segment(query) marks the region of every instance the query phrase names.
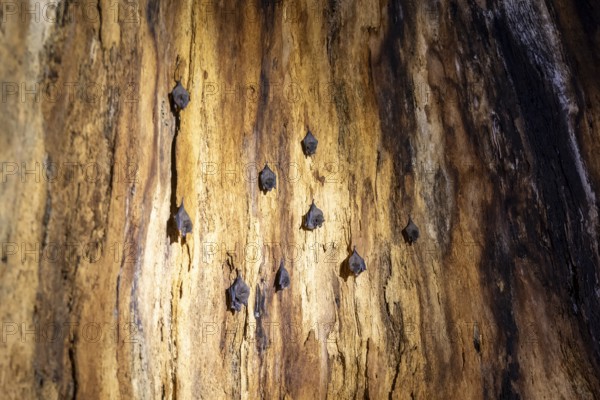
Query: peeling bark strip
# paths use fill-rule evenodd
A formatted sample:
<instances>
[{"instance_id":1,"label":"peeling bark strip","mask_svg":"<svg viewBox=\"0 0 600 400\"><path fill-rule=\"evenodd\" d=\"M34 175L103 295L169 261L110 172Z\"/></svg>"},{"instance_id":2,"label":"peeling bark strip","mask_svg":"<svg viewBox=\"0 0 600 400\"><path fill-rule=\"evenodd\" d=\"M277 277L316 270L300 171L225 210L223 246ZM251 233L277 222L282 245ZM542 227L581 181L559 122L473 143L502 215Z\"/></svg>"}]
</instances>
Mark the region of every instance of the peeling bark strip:
<instances>
[{"instance_id":1,"label":"peeling bark strip","mask_svg":"<svg viewBox=\"0 0 600 400\"><path fill-rule=\"evenodd\" d=\"M0 247L1 392L15 398L73 399L314 398L489 398L514 399L547 398L587 399L600 398L600 260L597 192L600 186L600 3L589 1L520 2L470 0L355 2L349 0L222 2L144 0L138 3L101 0L87 8L80 2L6 4L0 11L0 81L2 85L0 152ZM49 164L73 166L70 176L45 176ZM227 295L233 281L233 259L245 286ZM185 194L185 212L174 218ZM55 256L54 249L80 249Z\"/></svg>"}]
</instances>

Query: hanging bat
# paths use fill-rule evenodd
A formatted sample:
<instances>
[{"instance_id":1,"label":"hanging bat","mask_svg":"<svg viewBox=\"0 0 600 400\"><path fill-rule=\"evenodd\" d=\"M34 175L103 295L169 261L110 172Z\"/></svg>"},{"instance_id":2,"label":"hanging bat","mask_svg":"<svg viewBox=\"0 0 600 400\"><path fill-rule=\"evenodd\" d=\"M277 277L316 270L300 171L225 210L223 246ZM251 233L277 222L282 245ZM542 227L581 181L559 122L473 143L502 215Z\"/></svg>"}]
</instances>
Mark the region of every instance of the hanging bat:
<instances>
[{"instance_id":1,"label":"hanging bat","mask_svg":"<svg viewBox=\"0 0 600 400\"><path fill-rule=\"evenodd\" d=\"M280 265L276 275L276 287L278 291L282 290L286 288L290 285L290 279L289 274L288 272L284 266L284 260L282 259L280 263Z\"/></svg>"},{"instance_id":2,"label":"hanging bat","mask_svg":"<svg viewBox=\"0 0 600 400\"><path fill-rule=\"evenodd\" d=\"M311 156L316 153L317 145L318 145L318 141L313 135L309 129L308 132L302 141L302 145L303 151L306 156Z\"/></svg>"},{"instance_id":3,"label":"hanging bat","mask_svg":"<svg viewBox=\"0 0 600 400\"><path fill-rule=\"evenodd\" d=\"M348 264L349 269L354 273L355 277L356 277L366 270L366 265L364 259L357 253L356 248L354 245L354 249L352 255L349 257Z\"/></svg>"},{"instance_id":4,"label":"hanging bat","mask_svg":"<svg viewBox=\"0 0 600 400\"><path fill-rule=\"evenodd\" d=\"M417 226L415 225L410 216L409 217L409 221L406 227L404 228L403 233L405 237L409 244L416 242L419 237L419 230Z\"/></svg>"},{"instance_id":5,"label":"hanging bat","mask_svg":"<svg viewBox=\"0 0 600 400\"><path fill-rule=\"evenodd\" d=\"M260 189L266 193L276 187L276 176L273 171L269 168L266 163L265 166L259 174L259 183Z\"/></svg>"},{"instance_id":6,"label":"hanging bat","mask_svg":"<svg viewBox=\"0 0 600 400\"><path fill-rule=\"evenodd\" d=\"M176 212L175 218L176 224L179 231L182 237L185 238L187 233L191 233L193 225L191 220L189 216L184 207L183 199L182 197L182 201L177 213Z\"/></svg>"},{"instance_id":7,"label":"hanging bat","mask_svg":"<svg viewBox=\"0 0 600 400\"><path fill-rule=\"evenodd\" d=\"M324 217L322 211L315 206L314 199L307 213L304 218L303 227L308 230L313 230L319 227L321 227L324 221Z\"/></svg>"},{"instance_id":8,"label":"hanging bat","mask_svg":"<svg viewBox=\"0 0 600 400\"><path fill-rule=\"evenodd\" d=\"M248 296L249 298L250 289L247 285L243 280L239 274L228 290L229 309L235 311L241 311L242 304L247 306Z\"/></svg>"},{"instance_id":9,"label":"hanging bat","mask_svg":"<svg viewBox=\"0 0 600 400\"><path fill-rule=\"evenodd\" d=\"M176 106L178 110L182 110L188 105L190 100L190 96L188 92L182 85L180 81L176 81L176 85L171 94L173 101Z\"/></svg>"}]
</instances>

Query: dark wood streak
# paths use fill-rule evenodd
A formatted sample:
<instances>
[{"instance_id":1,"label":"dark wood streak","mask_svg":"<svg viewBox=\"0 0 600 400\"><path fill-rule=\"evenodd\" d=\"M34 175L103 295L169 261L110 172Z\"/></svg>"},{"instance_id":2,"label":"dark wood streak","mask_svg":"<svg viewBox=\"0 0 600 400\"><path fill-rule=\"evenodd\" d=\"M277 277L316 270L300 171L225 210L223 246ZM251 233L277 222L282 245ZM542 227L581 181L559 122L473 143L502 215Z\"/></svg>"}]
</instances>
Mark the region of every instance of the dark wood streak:
<instances>
[{"instance_id":1,"label":"dark wood streak","mask_svg":"<svg viewBox=\"0 0 600 400\"><path fill-rule=\"evenodd\" d=\"M408 74L406 62L399 53L399 48L405 48L409 53L412 47L411 40L415 35L413 16L416 10L414 4L409 2L390 2L387 6L387 29L377 54L372 56L371 60L372 70L372 77L381 124L381 143L387 154L393 161L393 177L390 183L392 186L390 202L390 221L392 226L403 226L406 222L406 216L404 210L391 204L401 204L410 211L413 194L408 189L404 176L412 174L413 168L414 151L411 142L411 135L416 129L416 120L413 107L414 101L413 97L414 86ZM393 239L397 243L401 243L402 237L400 230L395 230Z\"/></svg>"},{"instance_id":2,"label":"dark wood streak","mask_svg":"<svg viewBox=\"0 0 600 400\"><path fill-rule=\"evenodd\" d=\"M575 314L574 321L579 324L589 350L590 362L597 364L600 360L600 345L593 332L600 332L600 304L594 288L600 258L590 245L598 239L587 233L586 225L595 222L582 220L581 215L587 215L587 210L598 205L588 203L584 185L575 167L578 149L572 149L569 142L568 123L558 98L559 94L552 89L552 77L547 69L528 56L527 50L517 36L506 27L506 15L501 15L495 22L495 30L518 101L519 111L526 124L526 138L535 158L529 162L534 166L533 173L535 184L541 192L540 217L544 222L553 250L553 257L543 275L550 286L563 299L569 299Z\"/></svg>"}]
</instances>

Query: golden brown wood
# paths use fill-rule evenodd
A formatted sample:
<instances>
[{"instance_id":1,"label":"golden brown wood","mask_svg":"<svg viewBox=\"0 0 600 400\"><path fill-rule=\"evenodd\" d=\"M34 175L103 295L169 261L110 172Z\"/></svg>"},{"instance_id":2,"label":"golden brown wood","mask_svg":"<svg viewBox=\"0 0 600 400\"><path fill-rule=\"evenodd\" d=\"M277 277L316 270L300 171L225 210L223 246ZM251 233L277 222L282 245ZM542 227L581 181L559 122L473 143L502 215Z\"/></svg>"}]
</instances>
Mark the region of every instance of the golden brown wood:
<instances>
[{"instance_id":1,"label":"golden brown wood","mask_svg":"<svg viewBox=\"0 0 600 400\"><path fill-rule=\"evenodd\" d=\"M369 398L374 399L542 398L589 399L600 396L600 303L597 199L600 177L598 129L600 112L600 6L587 1L525 2L499 1L306 1L258 2L141 0L133 3L100 0L96 3L62 1L3 3L0 30L0 78L2 82L0 216L0 315L2 322L0 391L10 398L81 399ZM248 307L235 314L227 310L226 293L238 270L251 289ZM171 219L183 197L194 231L181 241ZM176 117L168 98L178 79L190 91L191 103ZM325 225L312 231L301 230L302 218L313 200L324 213ZM264 194L255 179L266 162L277 175L277 188ZM355 279L344 263L355 245L368 269ZM282 257L291 277L291 287L277 293L273 283ZM317 154L306 158L300 143L309 128L318 140ZM419 228L420 238L410 246L401 234L410 216ZM255 314L257 289L265 292L265 314Z\"/></svg>"}]
</instances>

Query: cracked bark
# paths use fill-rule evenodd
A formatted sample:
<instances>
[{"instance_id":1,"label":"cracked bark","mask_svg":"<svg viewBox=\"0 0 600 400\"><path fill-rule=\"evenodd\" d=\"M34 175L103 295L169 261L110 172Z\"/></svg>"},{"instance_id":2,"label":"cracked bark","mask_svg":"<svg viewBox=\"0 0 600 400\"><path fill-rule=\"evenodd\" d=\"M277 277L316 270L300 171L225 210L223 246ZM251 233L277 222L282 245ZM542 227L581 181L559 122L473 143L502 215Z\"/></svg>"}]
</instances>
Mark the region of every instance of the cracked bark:
<instances>
[{"instance_id":1,"label":"cracked bark","mask_svg":"<svg viewBox=\"0 0 600 400\"><path fill-rule=\"evenodd\" d=\"M237 6L224 2L147 0L131 5L98 0L95 17L83 13L79 2L59 1L56 21L1 9L0 42L2 97L0 148L2 173L0 314L3 323L1 392L16 398L164 398L600 398L600 306L597 193L600 182L598 127L600 120L600 6L588 1L522 2L466 0L372 2L253 2ZM236 274L226 263L229 252L255 297L257 286L266 294L235 315L227 310L225 293ZM195 228L184 244L176 234L171 217L183 197ZM301 220L313 198L326 215L323 227L311 232L300 230ZM191 94L191 103L176 117L167 96L179 78ZM342 264L355 244L368 267L358 278L348 276ZM253 178L267 162L277 176L277 188L264 195ZM292 285L277 293L272 286L281 258L285 258ZM421 230L421 238L410 247L401 236L410 214ZM305 158L300 143L309 128L319 140L317 154ZM35 163L56 165L65 174L51 180L35 170ZM49 257L50 250L75 244L75 254L64 251L58 261ZM62 96L50 97L40 89L50 85L63 89ZM6 163L30 170L10 175ZM94 243L101 244L101 259L91 258ZM265 308L256 319L253 308L264 301ZM29 91L38 82L39 101ZM95 164L93 181L86 173Z\"/></svg>"}]
</instances>

